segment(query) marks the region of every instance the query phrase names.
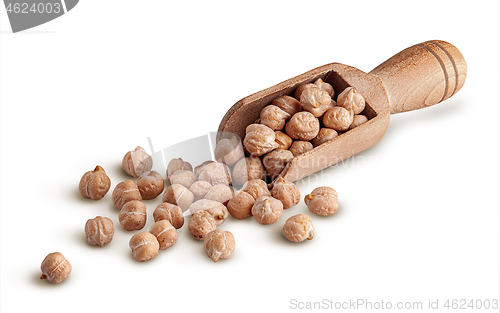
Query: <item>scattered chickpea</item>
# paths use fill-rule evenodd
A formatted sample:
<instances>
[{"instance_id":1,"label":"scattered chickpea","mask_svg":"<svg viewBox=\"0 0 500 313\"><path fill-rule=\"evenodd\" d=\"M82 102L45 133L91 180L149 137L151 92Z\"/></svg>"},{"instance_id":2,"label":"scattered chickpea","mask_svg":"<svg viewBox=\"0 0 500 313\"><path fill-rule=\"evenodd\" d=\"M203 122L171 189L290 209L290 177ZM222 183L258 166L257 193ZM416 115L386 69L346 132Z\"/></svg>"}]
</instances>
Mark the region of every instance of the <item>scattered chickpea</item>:
<instances>
[{"instance_id":1,"label":"scattered chickpea","mask_svg":"<svg viewBox=\"0 0 500 313\"><path fill-rule=\"evenodd\" d=\"M236 163L233 169L233 173L232 177L235 184L240 186L244 184L246 181L254 179L265 179L265 169L259 157L252 157L247 157L240 160Z\"/></svg>"},{"instance_id":2,"label":"scattered chickpea","mask_svg":"<svg viewBox=\"0 0 500 313\"><path fill-rule=\"evenodd\" d=\"M278 221L282 214L283 210L283 205L281 201L269 196L262 196L257 198L252 208L251 212L252 214L258 222L265 225L272 224Z\"/></svg>"},{"instance_id":3,"label":"scattered chickpea","mask_svg":"<svg viewBox=\"0 0 500 313\"><path fill-rule=\"evenodd\" d=\"M153 161L151 157L142 147L138 146L135 150L127 152L124 157L122 161L122 166L126 173L132 176L137 178L144 173L148 172L152 169L152 165Z\"/></svg>"},{"instance_id":4,"label":"scattered chickpea","mask_svg":"<svg viewBox=\"0 0 500 313\"><path fill-rule=\"evenodd\" d=\"M150 200L155 198L163 192L164 188L164 181L161 175L156 171L150 171L143 174L138 178L137 185L142 198L142 200Z\"/></svg>"},{"instance_id":5,"label":"scattered chickpea","mask_svg":"<svg viewBox=\"0 0 500 313\"><path fill-rule=\"evenodd\" d=\"M342 107L338 106L330 109L324 114L323 119L323 124L327 127L335 130L338 132L346 131L351 124L353 120L353 116L352 112Z\"/></svg>"},{"instance_id":6,"label":"scattered chickpea","mask_svg":"<svg viewBox=\"0 0 500 313\"><path fill-rule=\"evenodd\" d=\"M246 150L253 156L260 156L269 152L275 149L278 145L275 140L276 140L276 135L272 129L262 124L252 124L246 127L246 135L243 142Z\"/></svg>"},{"instance_id":7,"label":"scattered chickpea","mask_svg":"<svg viewBox=\"0 0 500 313\"><path fill-rule=\"evenodd\" d=\"M145 226L147 217L146 210L146 206L142 202L137 200L133 200L126 203L120 212L119 217L119 221L123 228L128 231L139 230Z\"/></svg>"},{"instance_id":8,"label":"scattered chickpea","mask_svg":"<svg viewBox=\"0 0 500 313\"><path fill-rule=\"evenodd\" d=\"M303 154L313 149L314 148L312 143L308 141L307 141L298 140L293 142L289 150L291 153L292 151L293 156L296 157L299 155Z\"/></svg>"},{"instance_id":9,"label":"scattered chickpea","mask_svg":"<svg viewBox=\"0 0 500 313\"><path fill-rule=\"evenodd\" d=\"M315 86L313 87L307 88L302 92L300 100L301 105L304 110L312 113L315 117L319 117L325 113L328 109L332 107L332 100L327 91L321 89Z\"/></svg>"},{"instance_id":10,"label":"scattered chickpea","mask_svg":"<svg viewBox=\"0 0 500 313\"><path fill-rule=\"evenodd\" d=\"M129 245L133 254L134 259L140 262L146 261L154 258L158 255L159 249L159 243L157 239L154 235L149 232L143 232L135 234L130 240Z\"/></svg>"},{"instance_id":11,"label":"scattered chickpea","mask_svg":"<svg viewBox=\"0 0 500 313\"><path fill-rule=\"evenodd\" d=\"M285 127L286 132L292 139L308 141L314 138L318 134L320 126L319 121L312 113L305 111L295 113L292 117L288 122Z\"/></svg>"},{"instance_id":12,"label":"scattered chickpea","mask_svg":"<svg viewBox=\"0 0 500 313\"><path fill-rule=\"evenodd\" d=\"M234 194L231 188L226 185L215 185L208 191L204 198L204 199L211 200L222 203L223 205L227 205L228 201L234 196Z\"/></svg>"},{"instance_id":13,"label":"scattered chickpea","mask_svg":"<svg viewBox=\"0 0 500 313\"><path fill-rule=\"evenodd\" d=\"M178 184L174 184L165 189L162 197L162 201L179 206L183 211L187 210L188 208L194 200L194 196L192 192L182 185Z\"/></svg>"},{"instance_id":14,"label":"scattered chickpea","mask_svg":"<svg viewBox=\"0 0 500 313\"><path fill-rule=\"evenodd\" d=\"M347 87L343 92L338 95L337 102L337 106L343 107L354 112L355 115L360 114L364 110L365 106L365 100L361 93L357 92L354 87Z\"/></svg>"},{"instance_id":15,"label":"scattered chickpea","mask_svg":"<svg viewBox=\"0 0 500 313\"><path fill-rule=\"evenodd\" d=\"M88 220L85 225L85 233L87 241L90 245L98 245L99 247L103 247L103 245L112 241L115 232L112 220L106 217L97 216L93 219Z\"/></svg>"},{"instance_id":16,"label":"scattered chickpea","mask_svg":"<svg viewBox=\"0 0 500 313\"><path fill-rule=\"evenodd\" d=\"M271 191L271 195L272 197L281 201L283 205L283 209L287 209L299 203L300 201L300 192L297 186L291 182L287 181L283 177L279 177L274 183L273 187Z\"/></svg>"},{"instance_id":17,"label":"scattered chickpea","mask_svg":"<svg viewBox=\"0 0 500 313\"><path fill-rule=\"evenodd\" d=\"M41 269L42 273L40 279L47 279L51 283L59 283L68 277L71 272L72 268L71 264L70 264L62 254L58 252L54 252L47 255L43 261L41 265Z\"/></svg>"},{"instance_id":18,"label":"scattered chickpea","mask_svg":"<svg viewBox=\"0 0 500 313\"><path fill-rule=\"evenodd\" d=\"M79 191L81 195L85 198L95 200L100 200L106 195L110 188L111 181L102 167L98 165L93 171L89 171L84 174L80 181L79 186Z\"/></svg>"},{"instance_id":19,"label":"scattered chickpea","mask_svg":"<svg viewBox=\"0 0 500 313\"><path fill-rule=\"evenodd\" d=\"M365 115L361 115L359 114L354 116L353 121L350 126L349 129L352 129L368 121L368 119Z\"/></svg>"},{"instance_id":20,"label":"scattered chickpea","mask_svg":"<svg viewBox=\"0 0 500 313\"><path fill-rule=\"evenodd\" d=\"M283 170L286 166L294 157L293 153L288 150L276 149L271 152L265 155L263 159L263 163L269 176L273 179L279 176L279 175Z\"/></svg>"},{"instance_id":21,"label":"scattered chickpea","mask_svg":"<svg viewBox=\"0 0 500 313\"><path fill-rule=\"evenodd\" d=\"M197 177L199 176L199 175L202 171L205 166L206 165L212 163L214 163L214 161L210 160L208 160L195 167L194 172Z\"/></svg>"},{"instance_id":22,"label":"scattered chickpea","mask_svg":"<svg viewBox=\"0 0 500 313\"><path fill-rule=\"evenodd\" d=\"M168 180L172 174L178 170L184 170L193 171L193 169L190 163L182 160L182 158L173 158L169 163L167 167L166 174Z\"/></svg>"},{"instance_id":23,"label":"scattered chickpea","mask_svg":"<svg viewBox=\"0 0 500 313\"><path fill-rule=\"evenodd\" d=\"M207 255L215 262L221 259L229 259L234 252L235 248L235 241L234 237L232 233L228 231L217 230L213 230L207 234L204 240L204 249Z\"/></svg>"},{"instance_id":24,"label":"scattered chickpea","mask_svg":"<svg viewBox=\"0 0 500 313\"><path fill-rule=\"evenodd\" d=\"M228 202L227 207L228 211L234 218L239 219L245 219L252 216L251 211L252 207L255 202L255 198L247 192L243 191L238 191L232 199Z\"/></svg>"},{"instance_id":25,"label":"scattered chickpea","mask_svg":"<svg viewBox=\"0 0 500 313\"><path fill-rule=\"evenodd\" d=\"M313 190L310 194L306 195L304 199L305 203L308 207L311 212L322 216L326 216L334 214L338 209L338 198L337 193L334 188L328 187L318 187Z\"/></svg>"},{"instance_id":26,"label":"scattered chickpea","mask_svg":"<svg viewBox=\"0 0 500 313\"><path fill-rule=\"evenodd\" d=\"M214 162L206 165L198 176L198 180L202 181L206 181L213 185L222 184L227 185L231 185L231 171L227 165L223 163L218 162Z\"/></svg>"},{"instance_id":27,"label":"scattered chickpea","mask_svg":"<svg viewBox=\"0 0 500 313\"><path fill-rule=\"evenodd\" d=\"M314 146L318 146L324 143L337 137L338 135L337 131L333 129L327 128L321 128L317 136L311 141Z\"/></svg>"},{"instance_id":28,"label":"scattered chickpea","mask_svg":"<svg viewBox=\"0 0 500 313\"><path fill-rule=\"evenodd\" d=\"M276 139L275 141L279 144L278 145L277 149L281 149L286 150L290 147L293 141L291 137L286 134L280 131L275 131Z\"/></svg>"},{"instance_id":29,"label":"scattered chickpea","mask_svg":"<svg viewBox=\"0 0 500 313\"><path fill-rule=\"evenodd\" d=\"M267 126L275 131L283 129L287 120L292 116L277 106L273 105L268 105L261 110L260 115L260 123Z\"/></svg>"},{"instance_id":30,"label":"scattered chickpea","mask_svg":"<svg viewBox=\"0 0 500 313\"><path fill-rule=\"evenodd\" d=\"M155 222L163 220L168 220L171 225L177 229L181 228L184 224L184 218L182 210L179 206L175 205L166 202L162 202L164 203L159 204L153 213L153 217Z\"/></svg>"},{"instance_id":31,"label":"scattered chickpea","mask_svg":"<svg viewBox=\"0 0 500 313\"><path fill-rule=\"evenodd\" d=\"M203 240L210 231L215 230L217 226L214 218L208 211L203 210L194 213L191 219L188 224L188 228L190 233L193 238L199 241Z\"/></svg>"},{"instance_id":32,"label":"scattered chickpea","mask_svg":"<svg viewBox=\"0 0 500 313\"><path fill-rule=\"evenodd\" d=\"M289 218L285 223L282 231L284 236L289 240L293 242L301 242L307 239L309 240L313 239L314 235L314 228L310 217L304 214L298 214Z\"/></svg>"},{"instance_id":33,"label":"scattered chickpea","mask_svg":"<svg viewBox=\"0 0 500 313\"><path fill-rule=\"evenodd\" d=\"M127 181L120 182L115 188L112 194L112 200L115 206L116 207L121 210L124 204L130 201L137 200L141 201L142 197L139 190L137 185L134 181L130 180L125 180Z\"/></svg>"},{"instance_id":34,"label":"scattered chickpea","mask_svg":"<svg viewBox=\"0 0 500 313\"><path fill-rule=\"evenodd\" d=\"M149 232L157 238L159 245L159 250L164 250L170 247L176 243L178 236L175 228L171 224L168 220L162 220L154 223L151 228Z\"/></svg>"},{"instance_id":35,"label":"scattered chickpea","mask_svg":"<svg viewBox=\"0 0 500 313\"><path fill-rule=\"evenodd\" d=\"M276 106L286 112L291 116L292 116L296 113L301 111L302 109L300 102L296 99L292 97L288 96L281 96L274 100L271 104Z\"/></svg>"},{"instance_id":36,"label":"scattered chickpea","mask_svg":"<svg viewBox=\"0 0 500 313\"><path fill-rule=\"evenodd\" d=\"M299 100L300 101L301 96L303 92L307 89L317 87L315 84L309 83L307 84L303 84L296 88L294 95L295 99Z\"/></svg>"},{"instance_id":37,"label":"scattered chickpea","mask_svg":"<svg viewBox=\"0 0 500 313\"><path fill-rule=\"evenodd\" d=\"M241 190L247 193L253 197L255 199L259 198L261 196L269 196L271 195L269 190L265 181L258 179L254 179L256 180L250 180L246 182L243 186Z\"/></svg>"},{"instance_id":38,"label":"scattered chickpea","mask_svg":"<svg viewBox=\"0 0 500 313\"><path fill-rule=\"evenodd\" d=\"M171 185L176 184L180 184L187 188L190 188L193 183L197 181L197 178L193 171L186 170L176 170L170 177L170 181Z\"/></svg>"},{"instance_id":39,"label":"scattered chickpea","mask_svg":"<svg viewBox=\"0 0 500 313\"><path fill-rule=\"evenodd\" d=\"M314 83L317 87L327 92L331 98L333 98L335 94L334 88L330 84L325 82L320 78L318 78Z\"/></svg>"},{"instance_id":40,"label":"scattered chickpea","mask_svg":"<svg viewBox=\"0 0 500 313\"><path fill-rule=\"evenodd\" d=\"M196 201L200 199L203 199L208 191L212 188L212 186L209 182L205 181L197 181L193 183L189 189L193 194L194 196L194 201Z\"/></svg>"},{"instance_id":41,"label":"scattered chickpea","mask_svg":"<svg viewBox=\"0 0 500 313\"><path fill-rule=\"evenodd\" d=\"M217 226L221 225L227 218L229 214L226 206L219 202L211 200L205 199L200 199L192 204L189 208L190 213L194 215L196 213L200 211L205 211L212 215L214 219Z\"/></svg>"},{"instance_id":42,"label":"scattered chickpea","mask_svg":"<svg viewBox=\"0 0 500 313\"><path fill-rule=\"evenodd\" d=\"M215 158L217 162L221 162L226 164L230 166L234 164L244 157L243 147L240 140L236 136L232 136L231 139L224 138L219 141L216 146L214 153Z\"/></svg>"}]
</instances>

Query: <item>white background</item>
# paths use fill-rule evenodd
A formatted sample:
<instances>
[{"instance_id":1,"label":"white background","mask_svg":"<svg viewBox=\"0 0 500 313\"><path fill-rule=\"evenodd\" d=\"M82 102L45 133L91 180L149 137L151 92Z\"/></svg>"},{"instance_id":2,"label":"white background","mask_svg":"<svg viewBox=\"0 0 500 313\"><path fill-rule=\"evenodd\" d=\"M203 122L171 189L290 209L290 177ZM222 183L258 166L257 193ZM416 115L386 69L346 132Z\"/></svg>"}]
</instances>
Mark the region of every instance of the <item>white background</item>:
<instances>
[{"instance_id":1,"label":"white background","mask_svg":"<svg viewBox=\"0 0 500 313\"><path fill-rule=\"evenodd\" d=\"M499 1L414 1L404 6L401 1L248 2L180 1L82 1L69 13L47 24L13 35L4 8L0 9L1 197L1 268L1 312L67 312L156 311L281 312L291 310L290 300L307 301L365 299L374 302L422 301L425 309L430 298L442 307L446 299L491 299L499 297L499 63ZM288 243L281 235L281 226L289 216L309 212L303 202L285 212L279 222L266 227L251 219L240 221L230 218L220 228L234 233L237 245L233 258L215 263L205 256L202 244L191 239L186 226L179 230L178 243L151 261L140 263L133 260L127 243L132 235L118 224L118 212L111 203L111 192L115 185L128 177L120 168L123 155L139 144L151 152L146 138L150 136L157 150L216 130L225 112L239 99L329 62L340 62L368 71L404 48L433 38L448 41L460 49L468 64L468 76L463 89L451 99L427 109L392 116L386 135L376 146L324 172L297 183L303 196L319 185L333 186L339 193L340 211L329 217L312 216L317 237L301 244ZM113 184L105 198L97 202L83 199L76 190L82 174L99 164L105 168ZM49 252L61 251L74 266L70 277L58 286L39 279L41 262ZM84 223L97 215L109 216L115 223L115 240L101 249L85 243ZM148 220L146 230L153 224L152 213L160 199L146 201Z\"/></svg>"}]
</instances>

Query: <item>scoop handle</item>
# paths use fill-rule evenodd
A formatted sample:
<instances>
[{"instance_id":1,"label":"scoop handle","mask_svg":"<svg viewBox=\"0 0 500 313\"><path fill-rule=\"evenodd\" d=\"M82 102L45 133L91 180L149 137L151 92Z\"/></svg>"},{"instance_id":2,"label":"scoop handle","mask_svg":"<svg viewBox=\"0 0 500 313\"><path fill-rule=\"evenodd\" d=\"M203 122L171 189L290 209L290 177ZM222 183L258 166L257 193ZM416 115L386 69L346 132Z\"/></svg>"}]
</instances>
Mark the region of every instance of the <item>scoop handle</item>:
<instances>
[{"instance_id":1,"label":"scoop handle","mask_svg":"<svg viewBox=\"0 0 500 313\"><path fill-rule=\"evenodd\" d=\"M438 40L433 40L418 44L403 50L373 69L370 73L379 77L383 81L389 99L391 114L415 110L434 105L451 97L461 89L465 81L467 73L467 66L464 57L456 47L447 42Z\"/></svg>"}]
</instances>

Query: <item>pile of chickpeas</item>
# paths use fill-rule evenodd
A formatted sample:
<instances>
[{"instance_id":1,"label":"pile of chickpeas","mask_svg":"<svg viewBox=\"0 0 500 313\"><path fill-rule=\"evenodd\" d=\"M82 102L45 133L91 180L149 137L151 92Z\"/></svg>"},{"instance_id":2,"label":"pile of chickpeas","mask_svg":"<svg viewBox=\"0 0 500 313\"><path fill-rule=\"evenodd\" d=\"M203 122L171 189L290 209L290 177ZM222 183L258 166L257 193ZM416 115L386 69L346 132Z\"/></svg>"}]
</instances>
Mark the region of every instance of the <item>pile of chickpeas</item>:
<instances>
[{"instance_id":1,"label":"pile of chickpeas","mask_svg":"<svg viewBox=\"0 0 500 313\"><path fill-rule=\"evenodd\" d=\"M320 80L297 87L294 98L289 96L281 96L262 109L259 120L247 127L243 145L236 136L220 140L216 145L214 153L216 161L206 161L195 167L180 158L170 160L165 173L169 185L164 191L165 179L157 172L152 170L153 160L142 147L126 153L122 161L123 170L138 181L130 179L118 183L112 193L112 201L119 210L119 223L126 231L135 231L144 229L147 220L146 205L141 201L157 198L163 191L162 202L153 212L154 223L149 230L134 234L128 242L134 258L141 262L155 258L159 252L173 246L177 240L177 230L183 227L185 216L191 215L187 228L194 240L202 241L205 252L214 262L231 257L235 249L235 238L231 232L218 229L230 214L236 219L254 218L263 225L273 224L279 221L283 211L299 203L301 197L299 189L291 182L284 179L280 174L292 158L308 151L367 121L367 116L359 114L365 109L365 99L354 88L348 87L334 100L334 90L331 85ZM86 199L101 200L110 189L111 181L102 167L98 166L93 170L84 174L79 185L80 194ZM334 214L338 208L337 192L332 187L318 187L304 197L304 202L312 213L324 216ZM85 223L85 234L89 244L101 247L113 240L114 228L112 220L106 217L97 216ZM298 213L287 220L282 229L283 235L292 242L301 242L314 237L314 229L310 216ZM48 254L42 263L42 278L54 283L60 283L71 273L71 265L60 252Z\"/></svg>"}]
</instances>

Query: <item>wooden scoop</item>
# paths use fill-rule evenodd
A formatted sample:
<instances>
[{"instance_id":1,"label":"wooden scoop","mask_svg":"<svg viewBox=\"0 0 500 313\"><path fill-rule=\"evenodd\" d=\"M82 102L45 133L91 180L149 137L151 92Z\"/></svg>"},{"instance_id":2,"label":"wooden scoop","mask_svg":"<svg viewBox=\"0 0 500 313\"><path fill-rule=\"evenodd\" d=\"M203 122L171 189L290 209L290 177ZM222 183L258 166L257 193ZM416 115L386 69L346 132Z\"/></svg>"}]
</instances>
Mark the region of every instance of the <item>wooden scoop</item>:
<instances>
[{"instance_id":1,"label":"wooden scoop","mask_svg":"<svg viewBox=\"0 0 500 313\"><path fill-rule=\"evenodd\" d=\"M366 107L362 113L369 118L367 122L340 135L334 139L324 143L307 152L292 159L280 175L289 181L295 181L339 162L372 146L380 140L388 127L390 114L406 112L431 106L449 98L461 89L466 79L467 67L464 58L458 49L449 43L437 39L412 46L400 52L378 66L368 74L353 67L337 63L328 64L317 68L244 98L230 108L220 123L217 141L235 134L244 139L246 127L258 119L262 108L268 105L275 99L284 95L293 96L295 89L302 84L311 83L320 78L332 85L337 95L350 86L354 87L366 98Z\"/></svg>"}]
</instances>

